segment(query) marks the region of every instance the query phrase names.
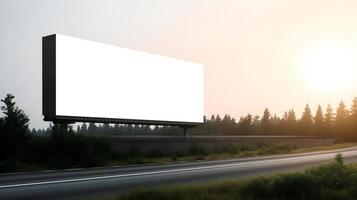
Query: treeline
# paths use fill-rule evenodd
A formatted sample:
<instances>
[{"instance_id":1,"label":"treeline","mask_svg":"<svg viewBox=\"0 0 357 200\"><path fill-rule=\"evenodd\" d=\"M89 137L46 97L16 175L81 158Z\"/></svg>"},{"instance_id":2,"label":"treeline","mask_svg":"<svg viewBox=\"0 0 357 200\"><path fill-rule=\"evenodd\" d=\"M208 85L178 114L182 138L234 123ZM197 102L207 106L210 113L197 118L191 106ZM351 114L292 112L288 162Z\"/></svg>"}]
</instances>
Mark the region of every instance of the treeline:
<instances>
[{"instance_id":1,"label":"treeline","mask_svg":"<svg viewBox=\"0 0 357 200\"><path fill-rule=\"evenodd\" d=\"M0 117L0 173L6 172L27 171L49 169L84 167L97 166L105 165L110 162L115 158L116 154L109 144L108 139L101 137L90 137L79 134L75 134L74 131L67 131L65 134L60 131L59 127L54 126L46 130L39 130L46 134L46 137L32 135L28 129L29 123L29 118L24 111L17 107L14 101L14 95L8 94L5 98L0 101L4 104L0 107L5 117Z\"/></svg>"},{"instance_id":2,"label":"treeline","mask_svg":"<svg viewBox=\"0 0 357 200\"><path fill-rule=\"evenodd\" d=\"M205 117L205 123L201 126L188 130L191 135L299 135L322 136L335 136L341 140L357 140L357 98L354 98L350 110L344 102L340 102L337 108L334 110L330 104L324 109L319 105L316 111L312 111L307 104L300 118L297 117L296 113L293 109L286 111L282 117L278 117L275 113L274 115L266 108L261 116L248 114L238 120L227 114L222 117L218 115L213 115L209 118ZM109 134L113 135L118 134L140 134L171 135L182 134L182 130L178 127L162 126L132 125L117 125L105 124L83 123L75 128L75 133L100 135L105 134ZM32 134L46 134L47 130L37 130L33 129Z\"/></svg>"},{"instance_id":3,"label":"treeline","mask_svg":"<svg viewBox=\"0 0 357 200\"><path fill-rule=\"evenodd\" d=\"M341 139L349 140L350 139L357 139L357 98L354 98L350 109L348 109L345 103L341 101L335 111L329 104L324 111L320 104L315 112L311 110L309 105L306 105L304 110L300 118L296 117L296 112L292 109L285 112L283 116L279 117L270 113L269 109L266 108L263 113L262 117L249 114L241 118L237 121L229 115L225 115L222 119L219 115L212 115L210 119L207 119L205 125L200 128L199 132L213 133L223 135L243 135L247 134L272 135L300 135L323 136L335 136Z\"/></svg>"}]
</instances>

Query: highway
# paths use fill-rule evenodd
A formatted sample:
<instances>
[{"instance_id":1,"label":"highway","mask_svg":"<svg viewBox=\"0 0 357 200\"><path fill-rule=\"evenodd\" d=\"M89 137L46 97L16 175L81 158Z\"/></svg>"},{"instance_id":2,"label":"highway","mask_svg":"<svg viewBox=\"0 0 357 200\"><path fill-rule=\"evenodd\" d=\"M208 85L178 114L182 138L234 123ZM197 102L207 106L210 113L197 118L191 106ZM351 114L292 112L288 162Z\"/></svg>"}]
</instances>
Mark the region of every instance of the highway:
<instances>
[{"instance_id":1,"label":"highway","mask_svg":"<svg viewBox=\"0 0 357 200\"><path fill-rule=\"evenodd\" d=\"M203 183L211 181L216 181L224 179L233 179L264 174L293 171L324 163L331 161L338 152L342 153L346 162L357 162L357 147L344 149L309 153L266 156L257 157L216 161L201 161L186 163L182 163L159 165L139 165L135 166L83 169L77 169L57 171L51 171L28 173L6 174L0 175L0 199L91 199L101 197L108 197L137 188L152 187L158 187L162 185L171 185L193 183Z\"/></svg>"}]
</instances>

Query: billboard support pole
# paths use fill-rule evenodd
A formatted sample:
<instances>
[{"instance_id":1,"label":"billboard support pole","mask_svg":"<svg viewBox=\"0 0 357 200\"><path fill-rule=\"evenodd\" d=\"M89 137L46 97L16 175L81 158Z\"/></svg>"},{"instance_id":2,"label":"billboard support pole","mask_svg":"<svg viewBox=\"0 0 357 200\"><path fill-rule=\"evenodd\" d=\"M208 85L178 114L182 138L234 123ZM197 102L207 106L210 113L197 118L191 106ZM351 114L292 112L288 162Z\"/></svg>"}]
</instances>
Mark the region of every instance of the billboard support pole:
<instances>
[{"instance_id":1,"label":"billboard support pole","mask_svg":"<svg viewBox=\"0 0 357 200\"><path fill-rule=\"evenodd\" d=\"M65 134L63 133L67 133L68 129L68 124L66 123L59 123L60 131L60 133Z\"/></svg>"},{"instance_id":2,"label":"billboard support pole","mask_svg":"<svg viewBox=\"0 0 357 200\"><path fill-rule=\"evenodd\" d=\"M183 133L184 137L187 137L189 133L188 132L188 126L184 126L182 127L183 129Z\"/></svg>"},{"instance_id":3,"label":"billboard support pole","mask_svg":"<svg viewBox=\"0 0 357 200\"><path fill-rule=\"evenodd\" d=\"M69 124L73 124L76 122L64 121L55 121L52 123L56 124L54 125L59 127L59 132L62 134L66 134L68 131L68 126Z\"/></svg>"}]
</instances>

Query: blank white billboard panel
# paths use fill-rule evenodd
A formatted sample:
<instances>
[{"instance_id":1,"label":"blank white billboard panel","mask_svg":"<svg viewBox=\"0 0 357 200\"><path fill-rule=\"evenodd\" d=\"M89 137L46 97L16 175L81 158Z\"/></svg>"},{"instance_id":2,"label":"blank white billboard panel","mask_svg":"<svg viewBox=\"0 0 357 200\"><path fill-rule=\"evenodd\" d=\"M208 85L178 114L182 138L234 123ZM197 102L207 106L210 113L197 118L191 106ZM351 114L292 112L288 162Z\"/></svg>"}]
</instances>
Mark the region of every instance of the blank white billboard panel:
<instances>
[{"instance_id":1,"label":"blank white billboard panel","mask_svg":"<svg viewBox=\"0 0 357 200\"><path fill-rule=\"evenodd\" d=\"M102 118L175 122L203 123L203 65L195 63L115 46L56 34L55 39L55 116L80 117Z\"/></svg>"}]
</instances>

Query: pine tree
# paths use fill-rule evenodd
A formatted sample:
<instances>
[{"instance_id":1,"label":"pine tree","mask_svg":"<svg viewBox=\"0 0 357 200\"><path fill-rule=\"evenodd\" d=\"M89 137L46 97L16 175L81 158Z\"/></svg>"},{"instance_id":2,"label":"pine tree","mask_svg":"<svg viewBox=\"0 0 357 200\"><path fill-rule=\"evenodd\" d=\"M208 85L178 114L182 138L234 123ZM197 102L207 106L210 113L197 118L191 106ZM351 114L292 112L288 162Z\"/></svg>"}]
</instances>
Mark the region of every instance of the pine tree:
<instances>
[{"instance_id":1,"label":"pine tree","mask_svg":"<svg viewBox=\"0 0 357 200\"><path fill-rule=\"evenodd\" d=\"M337 109L336 114L336 123L339 124L343 124L347 119L349 115L349 113L344 102L342 101L341 101Z\"/></svg>"},{"instance_id":2,"label":"pine tree","mask_svg":"<svg viewBox=\"0 0 357 200\"><path fill-rule=\"evenodd\" d=\"M297 131L297 121L295 111L292 109L288 111L286 119L286 127L287 131L286 132L292 135L295 135Z\"/></svg>"},{"instance_id":3,"label":"pine tree","mask_svg":"<svg viewBox=\"0 0 357 200\"><path fill-rule=\"evenodd\" d=\"M342 101L341 101L336 111L336 131L335 131L339 140L342 139L344 140L349 139L348 121L349 113L344 102Z\"/></svg>"},{"instance_id":4,"label":"pine tree","mask_svg":"<svg viewBox=\"0 0 357 200\"><path fill-rule=\"evenodd\" d=\"M271 115L269 110L267 109L269 108L265 108L262 119L261 120L261 129L264 134L271 134Z\"/></svg>"},{"instance_id":5,"label":"pine tree","mask_svg":"<svg viewBox=\"0 0 357 200\"><path fill-rule=\"evenodd\" d=\"M89 123L88 129L88 133L93 134L95 134L97 130L97 125L96 127L95 123Z\"/></svg>"},{"instance_id":6,"label":"pine tree","mask_svg":"<svg viewBox=\"0 0 357 200\"><path fill-rule=\"evenodd\" d=\"M215 122L220 123L221 122L221 118L217 113L215 120Z\"/></svg>"},{"instance_id":7,"label":"pine tree","mask_svg":"<svg viewBox=\"0 0 357 200\"><path fill-rule=\"evenodd\" d=\"M5 98L1 100L5 105L0 107L2 111L5 116L2 119L2 126L8 129L15 129L20 132L24 133L28 131L27 130L29 125L29 118L25 113L24 111L20 109L16 106L16 102L13 101L15 97L11 94L7 94Z\"/></svg>"},{"instance_id":8,"label":"pine tree","mask_svg":"<svg viewBox=\"0 0 357 200\"><path fill-rule=\"evenodd\" d=\"M324 130L323 131L324 121L323 112L321 106L322 105L318 105L318 106L314 119L314 133L319 135L324 133L323 132Z\"/></svg>"},{"instance_id":9,"label":"pine tree","mask_svg":"<svg viewBox=\"0 0 357 200\"><path fill-rule=\"evenodd\" d=\"M329 104L326 109L325 116L324 124L325 130L327 135L332 135L334 134L334 130L332 129L334 129L333 124L335 120L333 110L330 104Z\"/></svg>"},{"instance_id":10,"label":"pine tree","mask_svg":"<svg viewBox=\"0 0 357 200\"><path fill-rule=\"evenodd\" d=\"M259 132L259 130L261 126L261 121L259 116L257 115L253 117L252 124L248 132L255 133L253 134L258 134Z\"/></svg>"},{"instance_id":11,"label":"pine tree","mask_svg":"<svg viewBox=\"0 0 357 200\"><path fill-rule=\"evenodd\" d=\"M88 132L88 128L86 123L83 123L81 127L80 131L82 134L86 134Z\"/></svg>"},{"instance_id":12,"label":"pine tree","mask_svg":"<svg viewBox=\"0 0 357 200\"><path fill-rule=\"evenodd\" d=\"M247 116L243 117L241 117L238 123L238 127L241 133L246 134L252 132L253 120L253 116L251 114L247 114Z\"/></svg>"},{"instance_id":13,"label":"pine tree","mask_svg":"<svg viewBox=\"0 0 357 200\"><path fill-rule=\"evenodd\" d=\"M329 104L326 109L325 118L325 123L329 125L333 125L332 124L334 121L334 115L333 110L330 104Z\"/></svg>"},{"instance_id":14,"label":"pine tree","mask_svg":"<svg viewBox=\"0 0 357 200\"><path fill-rule=\"evenodd\" d=\"M290 110L289 111L287 117L287 121L289 121L295 123L296 123L296 115L294 110L292 109Z\"/></svg>"},{"instance_id":15,"label":"pine tree","mask_svg":"<svg viewBox=\"0 0 357 200\"><path fill-rule=\"evenodd\" d=\"M353 120L353 123L357 123L357 97L355 97L352 102L351 111L351 116Z\"/></svg>"},{"instance_id":16,"label":"pine tree","mask_svg":"<svg viewBox=\"0 0 357 200\"><path fill-rule=\"evenodd\" d=\"M352 102L351 111L350 128L351 126L351 134L353 134L353 138L356 139L357 139L357 97L355 97Z\"/></svg>"},{"instance_id":17,"label":"pine tree","mask_svg":"<svg viewBox=\"0 0 357 200\"><path fill-rule=\"evenodd\" d=\"M301 128L302 134L311 134L313 123L313 118L311 112L311 110L308 104L305 107L301 120Z\"/></svg>"}]
</instances>

